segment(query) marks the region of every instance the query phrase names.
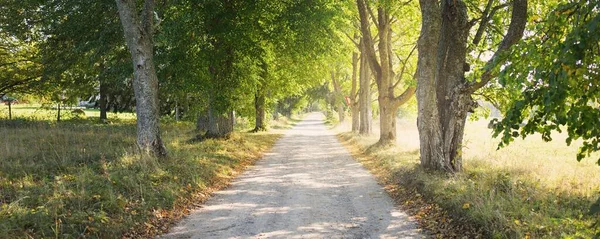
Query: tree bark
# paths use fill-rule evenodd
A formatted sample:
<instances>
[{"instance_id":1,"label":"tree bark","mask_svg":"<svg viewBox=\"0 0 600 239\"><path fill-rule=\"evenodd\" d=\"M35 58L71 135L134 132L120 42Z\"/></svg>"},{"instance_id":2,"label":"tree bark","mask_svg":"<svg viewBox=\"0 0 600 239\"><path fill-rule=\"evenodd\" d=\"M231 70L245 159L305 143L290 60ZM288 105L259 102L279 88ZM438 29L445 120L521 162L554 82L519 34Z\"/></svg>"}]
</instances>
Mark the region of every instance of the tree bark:
<instances>
[{"instance_id":1,"label":"tree bark","mask_svg":"<svg viewBox=\"0 0 600 239\"><path fill-rule=\"evenodd\" d=\"M199 113L198 116L196 123L196 130L200 132L203 132L208 131L208 127L209 123L208 124L209 119L208 115L208 111L206 111Z\"/></svg>"},{"instance_id":2,"label":"tree bark","mask_svg":"<svg viewBox=\"0 0 600 239\"><path fill-rule=\"evenodd\" d=\"M7 101L9 112L9 120L12 120L12 101L10 100Z\"/></svg>"},{"instance_id":3,"label":"tree bark","mask_svg":"<svg viewBox=\"0 0 600 239\"><path fill-rule=\"evenodd\" d=\"M361 45L360 70L359 79L360 83L359 98L360 121L359 134L362 135L372 135L372 114L371 103L372 99L371 94L371 78L370 67L369 67L366 59L366 55L363 48L365 43L361 39L360 47Z\"/></svg>"},{"instance_id":4,"label":"tree bark","mask_svg":"<svg viewBox=\"0 0 600 239\"><path fill-rule=\"evenodd\" d=\"M269 82L269 71L267 62L263 60L261 63L262 72L261 70L261 79L258 83L254 101L255 105L255 128L251 131L255 132L262 131L267 131L266 118L266 105L265 107L266 101L266 83Z\"/></svg>"},{"instance_id":5,"label":"tree bark","mask_svg":"<svg viewBox=\"0 0 600 239\"><path fill-rule=\"evenodd\" d=\"M351 128L353 133L358 133L360 128L360 112L359 103L357 99L358 97L358 82L357 84L358 78L357 74L358 66L358 52L354 51L352 55L352 83L350 95L350 103L352 122L352 126ZM356 39L359 37L355 34L354 38Z\"/></svg>"},{"instance_id":6,"label":"tree bark","mask_svg":"<svg viewBox=\"0 0 600 239\"><path fill-rule=\"evenodd\" d=\"M255 127L253 130L253 132L263 131L267 130L266 125L266 119L265 104L266 100L264 89L263 90L262 87L255 92L255 114L256 112L255 121Z\"/></svg>"},{"instance_id":7,"label":"tree bark","mask_svg":"<svg viewBox=\"0 0 600 239\"><path fill-rule=\"evenodd\" d=\"M436 0L420 0L423 20L422 31L418 44L419 50L418 75L418 125L421 146L420 151L421 163L425 168L449 172L461 171L462 165L460 150L467 111L471 110L469 98L460 97L461 85L465 82L464 75L464 69L468 34L466 5L461 1L449 2L444 0L439 7Z\"/></svg>"},{"instance_id":8,"label":"tree bark","mask_svg":"<svg viewBox=\"0 0 600 239\"><path fill-rule=\"evenodd\" d=\"M167 152L160 135L159 118L158 80L156 74L153 59L153 39L154 29L153 24L154 4L154 0L144 0L143 9L139 10L135 0L114 0L116 1L125 37L131 55L134 71L134 75L133 86L136 99L137 127L137 144L141 150L157 156L166 156ZM137 12L141 12L140 16Z\"/></svg>"},{"instance_id":9,"label":"tree bark","mask_svg":"<svg viewBox=\"0 0 600 239\"><path fill-rule=\"evenodd\" d=\"M108 108L107 101L107 88L106 83L102 80L100 80L99 90L100 96L99 102L100 114L100 120L103 121L107 120L107 112Z\"/></svg>"},{"instance_id":10,"label":"tree bark","mask_svg":"<svg viewBox=\"0 0 600 239\"><path fill-rule=\"evenodd\" d=\"M332 82L334 89L334 93L333 102L335 105L338 116L339 122L343 122L345 119L345 113L343 101L344 98L342 93L340 84L337 78L336 79L335 71L332 70L331 73Z\"/></svg>"},{"instance_id":11,"label":"tree bark","mask_svg":"<svg viewBox=\"0 0 600 239\"><path fill-rule=\"evenodd\" d=\"M235 119L233 111L228 111L227 116L218 112L214 107L212 102L210 102L208 112L208 122L207 131L204 137L209 138L227 138L233 132L233 128Z\"/></svg>"},{"instance_id":12,"label":"tree bark","mask_svg":"<svg viewBox=\"0 0 600 239\"><path fill-rule=\"evenodd\" d=\"M468 38L470 25L468 21L467 8L463 0L443 0L440 5L437 0L420 0L422 16L422 29L418 44L419 54L417 71L418 127L420 139L420 158L422 166L428 169L453 173L462 171L462 142L467 113L473 110L477 105L471 96L473 86L465 79L465 70ZM527 8L526 0L515 0L513 8L522 7ZM510 29L505 38L521 37L524 26L513 29L521 29L521 35L512 33ZM519 9L512 14L526 15L526 10ZM507 49L503 42L498 50L503 51ZM512 40L512 44L517 42Z\"/></svg>"},{"instance_id":13,"label":"tree bark","mask_svg":"<svg viewBox=\"0 0 600 239\"><path fill-rule=\"evenodd\" d=\"M219 115L214 108L214 106L212 106L212 102L209 102L208 113L208 120L207 131L205 135L205 137L211 138L215 138L222 137L218 126L219 120Z\"/></svg>"},{"instance_id":14,"label":"tree bark","mask_svg":"<svg viewBox=\"0 0 600 239\"><path fill-rule=\"evenodd\" d=\"M61 103L59 102L57 106L57 122L60 122L61 120Z\"/></svg>"},{"instance_id":15,"label":"tree bark","mask_svg":"<svg viewBox=\"0 0 600 239\"><path fill-rule=\"evenodd\" d=\"M175 104L175 120L176 122L180 121L180 110L179 106L180 107L178 103L178 101L176 101Z\"/></svg>"}]
</instances>

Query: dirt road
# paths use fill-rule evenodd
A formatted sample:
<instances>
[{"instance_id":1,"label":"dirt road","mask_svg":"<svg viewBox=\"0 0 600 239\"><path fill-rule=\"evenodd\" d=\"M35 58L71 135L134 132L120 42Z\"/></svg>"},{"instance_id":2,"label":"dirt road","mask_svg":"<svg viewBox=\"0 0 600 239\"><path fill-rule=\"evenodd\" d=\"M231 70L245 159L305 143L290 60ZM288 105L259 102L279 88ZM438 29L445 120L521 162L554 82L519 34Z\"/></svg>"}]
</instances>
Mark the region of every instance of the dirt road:
<instances>
[{"instance_id":1,"label":"dirt road","mask_svg":"<svg viewBox=\"0 0 600 239\"><path fill-rule=\"evenodd\" d=\"M230 188L216 193L207 203L173 228L171 232L161 238L329 238L423 238L413 221L409 220L406 214L395 208L391 199L364 168L354 160L344 147L339 143L334 134L325 127L322 114L313 112L278 141L270 153L234 181Z\"/></svg>"}]
</instances>

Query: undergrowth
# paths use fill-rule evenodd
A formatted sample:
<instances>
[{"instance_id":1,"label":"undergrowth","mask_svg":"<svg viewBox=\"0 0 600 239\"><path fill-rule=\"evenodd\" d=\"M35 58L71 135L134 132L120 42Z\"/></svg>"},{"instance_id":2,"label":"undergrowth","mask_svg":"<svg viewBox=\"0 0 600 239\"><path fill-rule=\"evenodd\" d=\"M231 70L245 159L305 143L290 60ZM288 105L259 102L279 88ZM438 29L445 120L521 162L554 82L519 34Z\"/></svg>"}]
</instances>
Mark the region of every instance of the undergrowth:
<instances>
[{"instance_id":1,"label":"undergrowth","mask_svg":"<svg viewBox=\"0 0 600 239\"><path fill-rule=\"evenodd\" d=\"M494 165L485 160L470 159L466 160L464 172L452 176L424 171L419 165L419 151L413 148L406 150L401 145L385 149L367 150L369 145L365 139L351 133L343 133L338 136L360 161L375 174L391 195L418 219L421 225L440 238L592 238L596 232L592 225L597 219L587 213L598 194L587 193L598 189L597 184L590 184L586 190L570 190L568 186L554 185L541 181L530 175L533 170L523 165L519 167L503 167Z\"/></svg>"},{"instance_id":2,"label":"undergrowth","mask_svg":"<svg viewBox=\"0 0 600 239\"><path fill-rule=\"evenodd\" d=\"M32 120L0 121L0 224L0 238L92 238L151 237L167 230L171 222L186 214L190 208L207 198L211 191L224 186L237 173L246 166L251 164L273 145L279 135L272 133L235 133L229 140L208 140L198 143L189 143L188 140L194 136L193 125L188 123L168 123L162 127L163 137L169 152L168 158L158 159L137 154L135 144L135 124L126 122L115 124L79 124L71 122L41 122Z\"/></svg>"}]
</instances>

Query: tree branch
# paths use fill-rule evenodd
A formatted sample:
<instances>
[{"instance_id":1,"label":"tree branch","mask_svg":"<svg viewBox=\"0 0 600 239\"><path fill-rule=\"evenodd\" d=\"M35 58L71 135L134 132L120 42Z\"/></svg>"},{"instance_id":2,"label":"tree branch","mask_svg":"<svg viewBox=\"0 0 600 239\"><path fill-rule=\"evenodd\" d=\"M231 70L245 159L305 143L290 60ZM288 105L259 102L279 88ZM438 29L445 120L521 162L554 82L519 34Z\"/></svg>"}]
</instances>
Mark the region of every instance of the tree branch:
<instances>
[{"instance_id":1,"label":"tree branch","mask_svg":"<svg viewBox=\"0 0 600 239\"><path fill-rule=\"evenodd\" d=\"M379 24L378 19L375 15L371 7L365 2L364 2L370 16L375 24L379 27Z\"/></svg>"},{"instance_id":2,"label":"tree branch","mask_svg":"<svg viewBox=\"0 0 600 239\"><path fill-rule=\"evenodd\" d=\"M142 14L142 27L144 32L149 35L154 33L154 19L153 21L154 15L154 0L145 0L144 3L144 8Z\"/></svg>"},{"instance_id":3,"label":"tree branch","mask_svg":"<svg viewBox=\"0 0 600 239\"><path fill-rule=\"evenodd\" d=\"M354 45L358 48L360 48L360 44L355 41L348 33L344 32L344 35L353 42Z\"/></svg>"},{"instance_id":4,"label":"tree branch","mask_svg":"<svg viewBox=\"0 0 600 239\"><path fill-rule=\"evenodd\" d=\"M417 43L416 45L415 43L411 51L407 57L404 61L401 60L399 56L398 57L403 63L403 65L400 74L398 75L399 77L395 84L394 83L393 88L396 88L397 86L401 81L406 69L407 65L409 59L415 51L417 47Z\"/></svg>"},{"instance_id":5,"label":"tree branch","mask_svg":"<svg viewBox=\"0 0 600 239\"><path fill-rule=\"evenodd\" d=\"M7 63L0 64L0 67L8 66L9 65L13 65L19 63L26 62L37 63L28 59L23 59L21 60L11 62L7 62Z\"/></svg>"},{"instance_id":6,"label":"tree branch","mask_svg":"<svg viewBox=\"0 0 600 239\"><path fill-rule=\"evenodd\" d=\"M527 0L514 0L512 3L512 11L511 22L508 30L497 50L494 54L492 58L488 61L484 67L485 71L482 75L480 81L472 83L468 86L467 90L472 93L484 86L495 76L492 72L495 67L500 64L500 55L506 51L512 46L518 42L523 36L525 28L527 21Z\"/></svg>"},{"instance_id":7,"label":"tree branch","mask_svg":"<svg viewBox=\"0 0 600 239\"><path fill-rule=\"evenodd\" d=\"M481 39L490 20L495 14L497 11L510 5L510 2L505 3L494 7L492 9L492 5L494 1L495 0L488 0L488 3L482 15L479 27L473 40L473 45L478 45L481 40Z\"/></svg>"},{"instance_id":8,"label":"tree branch","mask_svg":"<svg viewBox=\"0 0 600 239\"><path fill-rule=\"evenodd\" d=\"M397 97L393 98L393 107L396 108L407 102L416 92L416 87L414 86L410 86L401 94Z\"/></svg>"},{"instance_id":9,"label":"tree branch","mask_svg":"<svg viewBox=\"0 0 600 239\"><path fill-rule=\"evenodd\" d=\"M377 61L377 59L373 42L373 39L370 31L368 19L368 8L366 4L365 0L356 0L357 2L360 18L361 30L363 37L364 42L363 49L366 53L367 59L371 67L375 72L377 74L381 74L381 67Z\"/></svg>"},{"instance_id":10,"label":"tree branch","mask_svg":"<svg viewBox=\"0 0 600 239\"><path fill-rule=\"evenodd\" d=\"M10 90L15 88L19 86L25 85L30 83L34 80L40 77L39 75L36 75L31 77L5 84L0 85L0 92L1 94L5 94Z\"/></svg>"}]
</instances>

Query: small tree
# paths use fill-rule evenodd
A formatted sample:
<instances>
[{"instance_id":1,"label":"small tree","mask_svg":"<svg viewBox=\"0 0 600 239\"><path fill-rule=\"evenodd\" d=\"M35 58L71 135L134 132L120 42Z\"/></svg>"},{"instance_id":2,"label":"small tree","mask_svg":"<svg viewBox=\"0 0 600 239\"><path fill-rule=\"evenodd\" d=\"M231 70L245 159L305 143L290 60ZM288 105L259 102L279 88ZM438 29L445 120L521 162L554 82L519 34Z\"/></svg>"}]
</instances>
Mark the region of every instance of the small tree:
<instances>
[{"instance_id":1,"label":"small tree","mask_svg":"<svg viewBox=\"0 0 600 239\"><path fill-rule=\"evenodd\" d=\"M9 113L9 119L12 119L12 105L16 100L16 98L12 97L5 97L4 101L8 107Z\"/></svg>"},{"instance_id":2,"label":"small tree","mask_svg":"<svg viewBox=\"0 0 600 239\"><path fill-rule=\"evenodd\" d=\"M400 94L396 94L396 88L404 79L401 73L398 77L393 68L393 63L395 55L393 50L392 41L393 32L392 25L394 18L391 13L391 6L390 2L384 1L377 6L377 15L375 16L373 11L366 0L356 0L357 3L360 21L360 27L363 38L363 43L364 56L367 62L375 76L375 82L377 86L380 115L380 136L378 144L383 145L394 144L396 139L396 113L398 108L409 100L415 93L416 87L412 85L408 85ZM377 51L375 45L375 40L371 32L370 23L370 19L373 19L377 32Z\"/></svg>"}]
</instances>

